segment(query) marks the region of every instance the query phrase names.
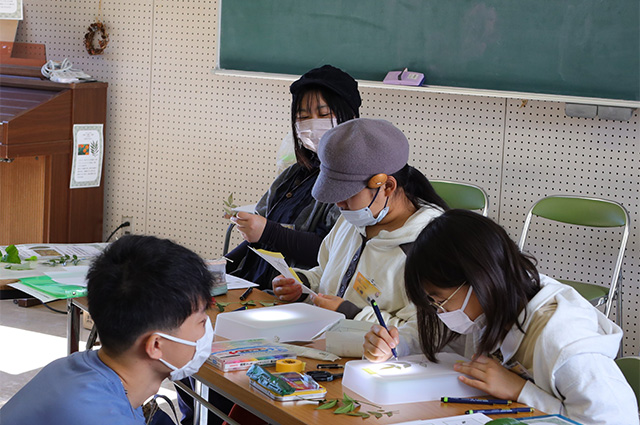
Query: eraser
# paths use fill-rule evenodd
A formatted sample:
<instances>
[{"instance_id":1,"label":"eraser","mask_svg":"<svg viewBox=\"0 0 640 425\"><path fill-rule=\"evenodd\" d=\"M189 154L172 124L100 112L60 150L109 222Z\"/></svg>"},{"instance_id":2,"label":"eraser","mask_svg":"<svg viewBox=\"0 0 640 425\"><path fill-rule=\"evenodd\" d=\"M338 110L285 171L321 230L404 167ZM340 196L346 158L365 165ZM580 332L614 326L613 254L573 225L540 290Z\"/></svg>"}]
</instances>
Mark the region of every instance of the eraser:
<instances>
[{"instance_id":1,"label":"eraser","mask_svg":"<svg viewBox=\"0 0 640 425\"><path fill-rule=\"evenodd\" d=\"M629 121L633 114L634 108L621 107L607 106L598 106L597 114L600 119L613 120Z\"/></svg>"},{"instance_id":2,"label":"eraser","mask_svg":"<svg viewBox=\"0 0 640 425\"><path fill-rule=\"evenodd\" d=\"M424 78L424 74L407 70L407 68L401 71L392 71L387 74L382 83L397 85L418 86L422 85Z\"/></svg>"},{"instance_id":3,"label":"eraser","mask_svg":"<svg viewBox=\"0 0 640 425\"><path fill-rule=\"evenodd\" d=\"M598 107L595 105L575 104L571 103L565 103L565 114L570 117L591 118L595 118L597 111Z\"/></svg>"}]
</instances>

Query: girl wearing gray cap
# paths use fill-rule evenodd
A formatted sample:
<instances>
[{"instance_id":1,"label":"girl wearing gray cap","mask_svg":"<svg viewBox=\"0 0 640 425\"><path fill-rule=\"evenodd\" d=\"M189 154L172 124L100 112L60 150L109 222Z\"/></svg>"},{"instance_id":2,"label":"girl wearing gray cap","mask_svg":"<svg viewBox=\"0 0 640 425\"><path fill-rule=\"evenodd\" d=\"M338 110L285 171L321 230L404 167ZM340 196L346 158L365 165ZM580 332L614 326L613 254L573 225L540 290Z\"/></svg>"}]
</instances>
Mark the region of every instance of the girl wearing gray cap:
<instances>
[{"instance_id":1,"label":"girl wearing gray cap","mask_svg":"<svg viewBox=\"0 0 640 425\"><path fill-rule=\"evenodd\" d=\"M361 100L356 81L346 73L330 65L326 65L309 71L291 85L290 90L292 94L291 119L297 163L285 170L275 181L269 190L258 203L255 214L241 212L231 219L246 241L225 256L234 262L227 262L227 272L259 284L260 289L270 289L271 281L276 274L274 269L252 251L248 249L248 245L282 253L290 265L309 269L317 264L317 254L322 240L331 229L339 216L338 209L333 205L314 200L311 194L311 190L318 176L320 161L317 155L318 141L326 131L345 121L358 117Z\"/></svg>"},{"instance_id":2,"label":"girl wearing gray cap","mask_svg":"<svg viewBox=\"0 0 640 425\"><path fill-rule=\"evenodd\" d=\"M404 290L403 270L406 258L405 252L426 225L449 207L436 193L425 176L407 163L409 155L409 144L403 133L387 121L370 119L354 119L329 130L321 141L318 152L321 161L320 174L312 190L315 200L326 203L335 203L340 209L341 217L322 243L318 257L319 265L309 270L296 270L299 276L318 296L311 300L315 305L344 313L347 318L378 323L372 306L354 288L354 282L358 272L376 285L381 295L376 301L387 324L399 327L403 342L398 347L398 355L406 354L418 344L415 306L410 303ZM274 293L281 299L288 301L302 300L302 287L292 280L280 276L273 280Z\"/></svg>"}]
</instances>

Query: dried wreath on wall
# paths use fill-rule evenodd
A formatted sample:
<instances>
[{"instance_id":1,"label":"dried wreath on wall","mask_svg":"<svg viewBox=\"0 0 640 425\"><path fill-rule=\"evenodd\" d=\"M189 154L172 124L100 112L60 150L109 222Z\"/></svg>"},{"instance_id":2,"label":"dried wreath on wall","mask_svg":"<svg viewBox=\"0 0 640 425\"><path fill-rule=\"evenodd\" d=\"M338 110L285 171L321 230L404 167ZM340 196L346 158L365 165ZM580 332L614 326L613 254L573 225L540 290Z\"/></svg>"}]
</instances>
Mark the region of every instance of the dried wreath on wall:
<instances>
[{"instance_id":1,"label":"dried wreath on wall","mask_svg":"<svg viewBox=\"0 0 640 425\"><path fill-rule=\"evenodd\" d=\"M90 55L99 55L103 54L104 50L107 46L109 41L109 36L106 30L104 24L99 20L95 20L97 21L93 23L88 27L88 31L84 37L84 44L87 51Z\"/></svg>"}]
</instances>

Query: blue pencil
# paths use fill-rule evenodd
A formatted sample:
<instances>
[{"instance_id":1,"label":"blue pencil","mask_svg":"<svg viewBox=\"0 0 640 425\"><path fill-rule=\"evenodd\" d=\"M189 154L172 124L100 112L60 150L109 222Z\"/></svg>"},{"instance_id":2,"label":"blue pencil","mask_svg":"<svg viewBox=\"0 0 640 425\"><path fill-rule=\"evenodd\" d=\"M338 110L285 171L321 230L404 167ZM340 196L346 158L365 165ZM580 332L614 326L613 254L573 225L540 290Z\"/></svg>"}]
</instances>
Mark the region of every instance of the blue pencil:
<instances>
[{"instance_id":1,"label":"blue pencil","mask_svg":"<svg viewBox=\"0 0 640 425\"><path fill-rule=\"evenodd\" d=\"M508 405L512 403L512 400L489 399L464 398L447 397L442 397L440 402L447 403L453 403L476 404L483 404L487 405L498 404L504 404Z\"/></svg>"},{"instance_id":2,"label":"blue pencil","mask_svg":"<svg viewBox=\"0 0 640 425\"><path fill-rule=\"evenodd\" d=\"M375 314L381 326L383 326L388 332L388 329L381 314L380 310L375 300L371 300L371 304ZM398 360L397 351L396 353L395 347L391 349L395 360Z\"/></svg>"},{"instance_id":3,"label":"blue pencil","mask_svg":"<svg viewBox=\"0 0 640 425\"><path fill-rule=\"evenodd\" d=\"M497 409L475 410L468 410L464 413L469 414L477 413L488 414L502 414L519 413L532 412L535 410L529 406L525 408L519 408Z\"/></svg>"}]
</instances>

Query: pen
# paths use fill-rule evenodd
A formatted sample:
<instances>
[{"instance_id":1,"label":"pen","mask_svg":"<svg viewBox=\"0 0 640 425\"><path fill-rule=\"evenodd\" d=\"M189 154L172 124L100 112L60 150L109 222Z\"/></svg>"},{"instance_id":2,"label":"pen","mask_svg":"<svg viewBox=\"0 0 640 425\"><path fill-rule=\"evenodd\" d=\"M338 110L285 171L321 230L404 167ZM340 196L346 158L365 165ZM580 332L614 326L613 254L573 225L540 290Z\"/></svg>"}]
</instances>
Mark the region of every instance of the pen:
<instances>
[{"instance_id":1,"label":"pen","mask_svg":"<svg viewBox=\"0 0 640 425\"><path fill-rule=\"evenodd\" d=\"M325 364L318 364L317 367L319 369L333 369L344 368L344 366L336 363L329 363Z\"/></svg>"},{"instance_id":2,"label":"pen","mask_svg":"<svg viewBox=\"0 0 640 425\"><path fill-rule=\"evenodd\" d=\"M517 413L532 412L535 410L529 406L525 408L519 408L497 409L475 410L468 410L464 413L469 414L477 413L488 414L504 414Z\"/></svg>"},{"instance_id":3,"label":"pen","mask_svg":"<svg viewBox=\"0 0 640 425\"><path fill-rule=\"evenodd\" d=\"M447 397L442 397L440 402L447 403L454 403L477 404L488 404L486 405L495 404L505 404L509 405L513 402L510 400L488 399L462 398Z\"/></svg>"},{"instance_id":4,"label":"pen","mask_svg":"<svg viewBox=\"0 0 640 425\"><path fill-rule=\"evenodd\" d=\"M249 295L253 290L253 287L249 287L239 298L239 299L244 301Z\"/></svg>"},{"instance_id":5,"label":"pen","mask_svg":"<svg viewBox=\"0 0 640 425\"><path fill-rule=\"evenodd\" d=\"M245 310L249 307L245 306L243 306L239 308L232 311L238 311Z\"/></svg>"},{"instance_id":6,"label":"pen","mask_svg":"<svg viewBox=\"0 0 640 425\"><path fill-rule=\"evenodd\" d=\"M388 332L388 329L384 321L378 306L375 300L371 300L371 304L375 314L381 326L384 327ZM399 360L398 359L397 353L395 348L392 348L391 350L395 360Z\"/></svg>"}]
</instances>

